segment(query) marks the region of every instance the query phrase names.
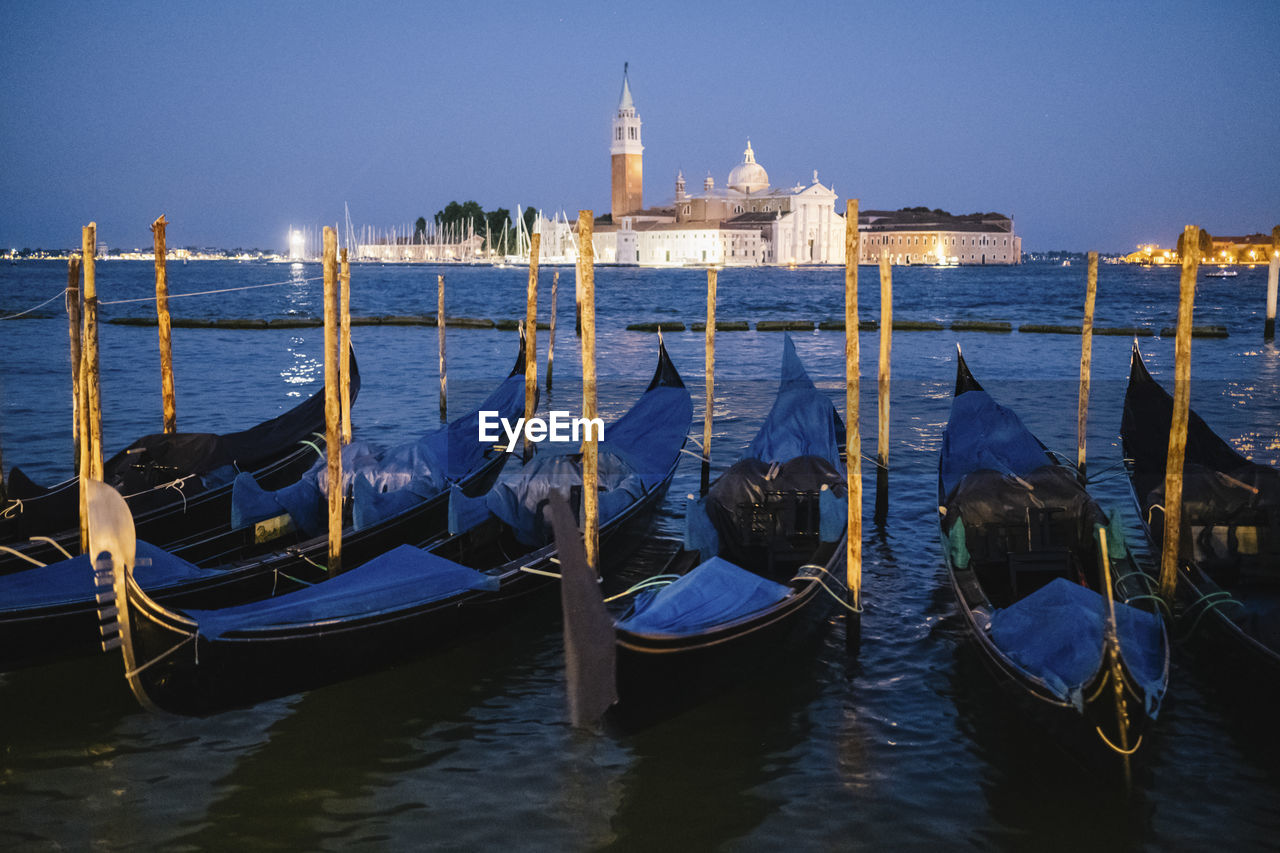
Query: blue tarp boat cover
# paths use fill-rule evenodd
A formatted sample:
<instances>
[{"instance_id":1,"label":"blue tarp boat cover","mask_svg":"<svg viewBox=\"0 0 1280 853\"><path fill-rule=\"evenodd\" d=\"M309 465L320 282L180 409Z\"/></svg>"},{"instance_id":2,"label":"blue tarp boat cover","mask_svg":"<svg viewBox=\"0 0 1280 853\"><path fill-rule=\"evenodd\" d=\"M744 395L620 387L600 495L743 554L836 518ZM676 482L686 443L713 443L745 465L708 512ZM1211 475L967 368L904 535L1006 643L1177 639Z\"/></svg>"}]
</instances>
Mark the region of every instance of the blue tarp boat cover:
<instances>
[{"instance_id":1,"label":"blue tarp boat cover","mask_svg":"<svg viewBox=\"0 0 1280 853\"><path fill-rule=\"evenodd\" d=\"M185 613L198 623L200 635L215 639L233 631L251 631L343 620L394 610L403 610L449 597L468 590L496 590L500 585L498 579L429 552L404 544L360 566L305 589L268 599L216 610L190 610Z\"/></svg>"},{"instance_id":2,"label":"blue tarp boat cover","mask_svg":"<svg viewBox=\"0 0 1280 853\"><path fill-rule=\"evenodd\" d=\"M1003 474L1025 475L1050 462L1044 448L1013 411L998 404L985 391L969 390L954 398L949 421L944 433L940 472L944 494L949 496L965 475L978 470L993 470Z\"/></svg>"},{"instance_id":3,"label":"blue tarp boat cover","mask_svg":"<svg viewBox=\"0 0 1280 853\"><path fill-rule=\"evenodd\" d=\"M604 524L664 480L683 444L692 419L691 396L685 387L657 386L646 391L631 409L614 423L605 425L604 439L598 447L599 499L600 524ZM550 539L550 523L544 513L550 493L558 492L568 497L572 487L582 485L580 455L539 453L514 479L497 484L487 497L488 509L512 528L519 541L527 545L541 545Z\"/></svg>"},{"instance_id":4,"label":"blue tarp boat cover","mask_svg":"<svg viewBox=\"0 0 1280 853\"><path fill-rule=\"evenodd\" d=\"M738 620L765 609L786 598L792 592L790 587L766 579L719 557L712 557L669 585L640 595L623 618L616 623L618 628L634 633L669 635L686 635Z\"/></svg>"},{"instance_id":5,"label":"blue tarp boat cover","mask_svg":"<svg viewBox=\"0 0 1280 853\"><path fill-rule=\"evenodd\" d=\"M93 573L88 556L82 555L61 562L0 576L0 612L93 602L96 592ZM216 576L219 570L199 568L149 543L138 541L136 547L134 576L140 586L148 592L161 591L168 587L198 578Z\"/></svg>"},{"instance_id":6,"label":"blue tarp boat cover","mask_svg":"<svg viewBox=\"0 0 1280 853\"><path fill-rule=\"evenodd\" d=\"M769 414L742 457L770 463L783 463L800 456L819 456L838 469L843 463L838 448L837 424L839 420L831 400L816 388L799 359L790 335L784 336L784 350L779 391Z\"/></svg>"},{"instance_id":7,"label":"blue tarp boat cover","mask_svg":"<svg viewBox=\"0 0 1280 853\"><path fill-rule=\"evenodd\" d=\"M356 529L362 529L443 492L450 484L466 477L483 463L486 446L478 442L479 411L496 411L501 418L515 419L524 412L524 376L509 376L477 409L420 438L385 450L368 442L356 441L342 448L343 492L353 494L353 521ZM327 525L327 462L322 456L299 481L276 491L263 490L249 474L240 474L233 485L232 528L239 528L287 512L306 537L322 535Z\"/></svg>"},{"instance_id":8,"label":"blue tarp boat cover","mask_svg":"<svg viewBox=\"0 0 1280 853\"><path fill-rule=\"evenodd\" d=\"M1044 681L1059 698L1083 708L1081 690L1103 664L1104 632L1107 615L1105 598L1095 591L1059 577L1009 607L994 611L988 633L997 647L1022 669ZM1164 688L1164 635L1159 616L1118 602L1115 606L1118 637L1124 662L1145 693L1148 716L1156 717Z\"/></svg>"}]
</instances>

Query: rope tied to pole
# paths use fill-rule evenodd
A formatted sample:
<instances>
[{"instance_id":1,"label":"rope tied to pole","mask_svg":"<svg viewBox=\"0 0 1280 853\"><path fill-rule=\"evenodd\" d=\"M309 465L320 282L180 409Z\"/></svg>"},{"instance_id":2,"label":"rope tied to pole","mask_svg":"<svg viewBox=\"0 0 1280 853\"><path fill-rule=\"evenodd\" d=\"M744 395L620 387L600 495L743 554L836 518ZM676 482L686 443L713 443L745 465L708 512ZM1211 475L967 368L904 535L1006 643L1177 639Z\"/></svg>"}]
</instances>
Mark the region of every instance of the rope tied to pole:
<instances>
[{"instance_id":1,"label":"rope tied to pole","mask_svg":"<svg viewBox=\"0 0 1280 853\"><path fill-rule=\"evenodd\" d=\"M172 293L167 296L170 300L184 297L214 295L294 284L307 284L322 281L322 277L309 277L301 279L293 279L275 282L185 293ZM103 301L97 302L101 306L156 302L157 298L153 295L148 297Z\"/></svg>"},{"instance_id":2,"label":"rope tied to pole","mask_svg":"<svg viewBox=\"0 0 1280 853\"><path fill-rule=\"evenodd\" d=\"M10 315L0 317L0 320L9 320L18 318L37 310L54 301L65 296L69 292L69 288L64 288L59 293L44 301L23 311Z\"/></svg>"}]
</instances>

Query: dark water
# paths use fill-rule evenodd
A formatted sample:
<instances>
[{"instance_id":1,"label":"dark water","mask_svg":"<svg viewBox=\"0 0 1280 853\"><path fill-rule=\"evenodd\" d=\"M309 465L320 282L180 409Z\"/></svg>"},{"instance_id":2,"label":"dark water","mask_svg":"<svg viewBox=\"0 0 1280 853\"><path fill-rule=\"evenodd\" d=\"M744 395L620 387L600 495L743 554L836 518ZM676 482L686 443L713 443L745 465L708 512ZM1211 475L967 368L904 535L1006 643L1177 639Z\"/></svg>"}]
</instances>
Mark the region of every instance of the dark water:
<instances>
[{"instance_id":1,"label":"dark water","mask_svg":"<svg viewBox=\"0 0 1280 853\"><path fill-rule=\"evenodd\" d=\"M890 518L883 530L867 527L862 651L850 665L838 616L814 657L765 670L756 681L637 734L620 737L583 733L567 726L555 598L496 635L363 679L203 720L148 715L127 694L117 659L92 659L0 676L0 847L346 848L364 847L708 849L971 847L983 849L1275 848L1280 834L1280 745L1270 711L1181 654L1133 796L1125 799L1003 706L965 640L940 560L934 507L937 454L949 407L957 341L978 378L1052 448L1073 453L1079 340L1071 336L901 331L894 335ZM319 388L322 330L177 330L174 343L180 428L219 431L251 425ZM1193 344L1193 405L1236 447L1270 465L1280 460L1280 350L1260 343L1266 270L1256 269L1229 280L1205 280L1197 295L1196 322L1225 325L1232 336ZM48 482L69 473L70 442L65 317L49 307L41 318L0 322L0 440L5 462ZM1020 323L1078 323L1085 269L1026 265L1008 269L895 269L895 316L900 319L997 319ZM653 370L655 335L622 331L630 321L703 317L703 272L597 269L601 409L608 417L624 411ZM409 327L357 327L353 331L365 384L353 414L359 436L391 443L437 424L435 330ZM319 313L318 266L194 263L169 267L174 293L290 281L283 286L174 301L175 316L264 317ZM713 458L722 470L746 444L773 400L782 340L776 333L719 334ZM102 330L103 396L109 449L161 426L156 329L107 326ZM843 271L725 270L719 281L720 319L841 318ZM1100 277L1098 325L1170 327L1176 314L1177 272L1105 266ZM1095 337L1089 463L1098 476L1119 462L1118 429L1130 341ZM474 406L510 366L514 332L449 329L450 410ZM408 314L434 311L436 268L359 266L353 271L354 314ZM498 318L523 315L525 270L447 268L449 314ZM63 265L30 263L0 268L0 317L56 295L66 280ZM563 269L553 405L579 411L577 342L572 335L572 269ZM809 371L843 410L842 333L816 331L795 337ZM103 301L148 296L151 272L148 264L116 262L97 267ZM697 424L702 416L702 335L667 334L672 356L694 393ZM697 488L698 465L688 458L654 527L660 535L678 535L683 495ZM1124 478L1110 478L1093 491L1125 514L1133 541L1141 542ZM1146 338L1142 345L1154 374L1170 382L1173 339ZM874 412L876 333L862 334L864 411ZM862 317L876 318L879 301L873 269L863 269ZM104 316L147 315L151 305L104 306ZM874 422L864 419L864 453L874 454ZM651 548L638 556L637 573L658 559ZM540 306L549 302L550 271L544 271Z\"/></svg>"}]
</instances>

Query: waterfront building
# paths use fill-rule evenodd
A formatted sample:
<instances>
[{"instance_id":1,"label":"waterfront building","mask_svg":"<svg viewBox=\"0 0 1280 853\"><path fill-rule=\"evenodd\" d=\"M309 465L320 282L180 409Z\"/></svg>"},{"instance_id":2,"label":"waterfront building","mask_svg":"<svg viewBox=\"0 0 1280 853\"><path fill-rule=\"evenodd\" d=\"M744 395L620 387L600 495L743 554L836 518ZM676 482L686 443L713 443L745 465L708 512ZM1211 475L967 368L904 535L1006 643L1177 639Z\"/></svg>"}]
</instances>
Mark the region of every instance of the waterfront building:
<instances>
[{"instance_id":1,"label":"waterfront building","mask_svg":"<svg viewBox=\"0 0 1280 853\"><path fill-rule=\"evenodd\" d=\"M946 265L1017 264L1021 262L1021 238L1015 235L1012 218L998 213L978 213L956 216L941 210L918 207L894 211L866 210L859 213L860 246L859 263L878 264L882 254L888 254L892 264L941 264Z\"/></svg>"},{"instance_id":2,"label":"waterfront building","mask_svg":"<svg viewBox=\"0 0 1280 853\"><path fill-rule=\"evenodd\" d=\"M732 167L722 188L708 172L699 191L689 192L682 170L676 177L672 207L643 209L641 125L625 68L620 102L611 124L611 215L595 223L593 241L597 262L651 266L716 264L722 266L837 264L845 263L845 217L838 211L835 188L820 183L816 169L810 182L775 188L748 138L742 161ZM888 253L893 263L1015 264L1021 261L1021 240L1014 233L1012 218L996 213L955 216L936 209L914 208L898 211L865 211L858 219L863 235L859 263L878 263L881 253Z\"/></svg>"}]
</instances>

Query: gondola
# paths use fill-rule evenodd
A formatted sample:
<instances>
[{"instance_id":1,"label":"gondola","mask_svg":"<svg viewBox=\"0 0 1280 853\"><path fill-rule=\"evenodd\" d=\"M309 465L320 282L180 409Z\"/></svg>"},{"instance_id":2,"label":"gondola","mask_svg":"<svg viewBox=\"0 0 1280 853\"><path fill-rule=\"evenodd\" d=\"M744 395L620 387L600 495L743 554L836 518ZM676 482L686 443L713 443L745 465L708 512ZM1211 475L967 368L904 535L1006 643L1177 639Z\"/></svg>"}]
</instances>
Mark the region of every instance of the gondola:
<instances>
[{"instance_id":1,"label":"gondola","mask_svg":"<svg viewBox=\"0 0 1280 853\"><path fill-rule=\"evenodd\" d=\"M1264 674L1273 687L1280 672L1280 470L1251 462L1216 434L1193 410L1188 417L1179 554L1178 595L1188 627L1215 637L1226 652L1221 658L1254 675ZM1158 554L1162 548L1164 487L1173 400L1150 375L1135 343L1121 426L1121 441L1131 488L1145 530Z\"/></svg>"},{"instance_id":2,"label":"gondola","mask_svg":"<svg viewBox=\"0 0 1280 853\"><path fill-rule=\"evenodd\" d=\"M260 599L323 577L328 545L327 531L306 539L293 534L259 543L260 525L251 525L173 550L162 549L144 540L137 547L148 562L139 566L136 580L157 602L173 607L216 607ZM424 438L429 443L441 437L450 448L448 478L437 493L412 495L413 502L359 529L349 526L344 530L344 560L347 566L356 566L403 542L425 546L446 536L451 491L471 496L485 493L496 480L509 455L479 441L476 426L479 410L488 408L509 417L523 410L524 348L522 340L512 372L477 409ZM96 595L87 556L81 556L0 576L0 671L100 649Z\"/></svg>"},{"instance_id":3,"label":"gondola","mask_svg":"<svg viewBox=\"0 0 1280 853\"><path fill-rule=\"evenodd\" d=\"M713 484L704 500L690 497L685 544L659 574L612 598L607 611L592 571L566 551L563 559L567 657L571 660L596 659L585 669L597 683L570 683L571 704L607 709L610 722L625 728L638 727L686 707L812 640L834 606L845 599L846 486L840 447L844 427L830 400L817 389L803 368L789 336L785 338L779 392L768 416L743 456ZM571 523L558 531L559 538L578 536Z\"/></svg>"},{"instance_id":4,"label":"gondola","mask_svg":"<svg viewBox=\"0 0 1280 853\"><path fill-rule=\"evenodd\" d=\"M985 664L1017 708L1085 756L1108 756L1104 743L1127 759L1141 744L1145 730L1158 713L1167 685L1170 652L1163 622L1156 612L1111 599L1106 577L1117 595L1140 572L1125 543L1119 514L1107 516L1079 482L1075 471L1057 461L1011 410L998 405L974 378L959 354L955 394L941 450L938 495L942 544L951 584L968 630Z\"/></svg>"},{"instance_id":5,"label":"gondola","mask_svg":"<svg viewBox=\"0 0 1280 853\"><path fill-rule=\"evenodd\" d=\"M275 489L297 480L313 463L316 453L312 439L322 440L325 429L323 389L295 407L248 430L224 434L190 433L158 434L142 437L104 462L104 481L126 496L139 535L161 546L225 524L230 504L233 480L239 472L249 472L263 488ZM8 483L8 502L0 512L0 542L44 564L58 559L63 553L79 551L79 477L75 477L47 489L32 482L19 468L12 469ZM0 552L0 573L27 568L32 563L10 553ZM354 403L361 385L356 357L351 353L351 398ZM52 542L32 537L48 537Z\"/></svg>"},{"instance_id":6,"label":"gondola","mask_svg":"<svg viewBox=\"0 0 1280 853\"><path fill-rule=\"evenodd\" d=\"M96 489L100 501L91 513L91 527L105 512L116 520L99 524L100 539L91 542L94 554L110 550L110 559L98 561L98 576L115 602L105 611L107 635L121 641L128 684L143 706L199 715L325 684L432 651L520 610L531 594L556 581L558 556L545 517L550 493L580 497L580 456L538 453L516 479L500 483L479 500L451 491L450 525L455 534L427 550L403 545L309 588L250 604L222 609L174 609L158 603L137 585L127 515L112 493ZM600 509L602 553L613 552L625 537L639 535L670 484L693 416L689 394L661 344L658 367L648 388L626 414L605 428L605 440L600 443ZM110 548L99 546L103 536L116 538Z\"/></svg>"}]
</instances>

